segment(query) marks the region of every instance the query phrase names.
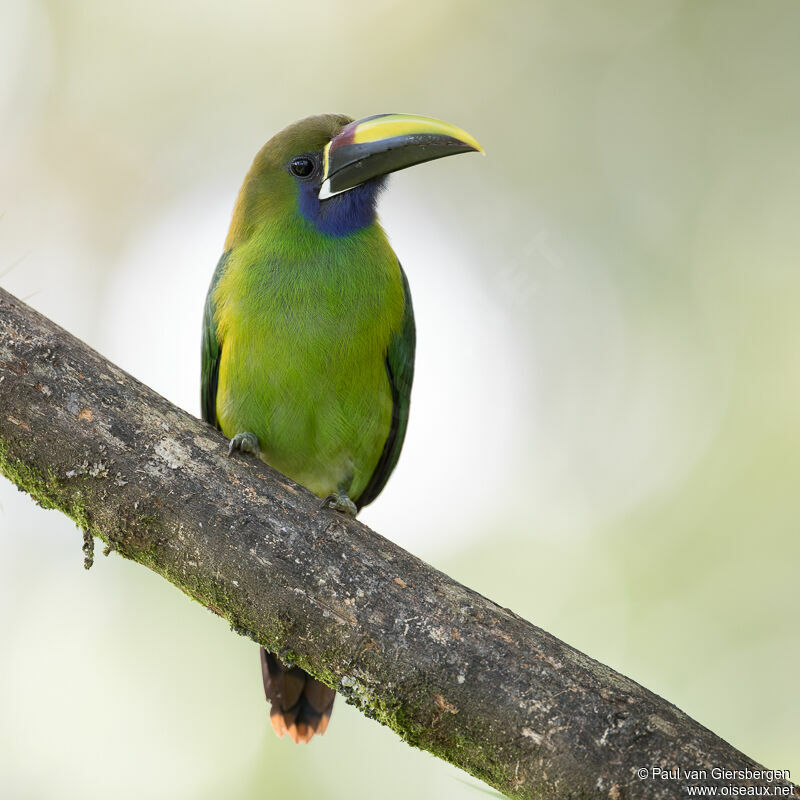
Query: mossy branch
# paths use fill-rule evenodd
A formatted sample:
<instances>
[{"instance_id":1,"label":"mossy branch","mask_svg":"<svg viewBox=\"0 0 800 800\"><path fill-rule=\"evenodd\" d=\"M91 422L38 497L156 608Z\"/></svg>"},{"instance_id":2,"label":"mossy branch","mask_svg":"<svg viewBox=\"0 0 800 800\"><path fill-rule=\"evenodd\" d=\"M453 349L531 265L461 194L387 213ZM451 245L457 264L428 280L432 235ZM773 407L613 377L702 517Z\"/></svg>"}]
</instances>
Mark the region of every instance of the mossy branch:
<instances>
[{"instance_id":1,"label":"mossy branch","mask_svg":"<svg viewBox=\"0 0 800 800\"><path fill-rule=\"evenodd\" d=\"M712 779L711 769L758 770L758 765L662 699L427 565L356 521L320 508L316 497L263 464L247 458L225 458L226 444L221 434L177 408L15 298L0 289L0 471L43 506L58 509L123 556L147 566L228 621L237 630L324 680L369 716L393 728L404 740L456 765L508 795L523 798L681 798L691 780L639 779L636 770L654 767L707 770L707 785L764 784L763 779Z\"/></svg>"}]
</instances>

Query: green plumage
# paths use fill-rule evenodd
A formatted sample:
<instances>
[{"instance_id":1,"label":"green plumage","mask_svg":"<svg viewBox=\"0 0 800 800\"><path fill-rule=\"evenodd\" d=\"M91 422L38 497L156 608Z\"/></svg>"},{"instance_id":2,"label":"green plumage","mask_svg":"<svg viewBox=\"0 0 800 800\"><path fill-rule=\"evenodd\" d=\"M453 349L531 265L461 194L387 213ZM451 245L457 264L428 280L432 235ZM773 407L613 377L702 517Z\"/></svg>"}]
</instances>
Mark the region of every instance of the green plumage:
<instances>
[{"instance_id":1,"label":"green plumage","mask_svg":"<svg viewBox=\"0 0 800 800\"><path fill-rule=\"evenodd\" d=\"M283 166L290 157L324 145L342 119L322 117L307 132L284 131L285 143L269 143L257 157L240 194L225 252L214 275L205 308L202 356L202 416L230 438L245 431L257 435L263 460L322 497L332 493L345 493L360 507L377 497L397 463L406 429L413 372L415 337L412 307L407 280L377 220L345 236L332 236L318 231L299 209L297 187Z\"/></svg>"}]
</instances>

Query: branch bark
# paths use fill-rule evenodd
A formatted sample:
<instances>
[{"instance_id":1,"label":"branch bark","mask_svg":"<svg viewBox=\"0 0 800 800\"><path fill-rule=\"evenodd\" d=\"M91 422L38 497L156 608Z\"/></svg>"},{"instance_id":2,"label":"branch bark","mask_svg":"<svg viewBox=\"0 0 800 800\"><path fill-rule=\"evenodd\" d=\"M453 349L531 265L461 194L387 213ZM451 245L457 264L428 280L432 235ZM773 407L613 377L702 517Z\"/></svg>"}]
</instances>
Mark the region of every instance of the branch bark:
<instances>
[{"instance_id":1,"label":"branch bark","mask_svg":"<svg viewBox=\"0 0 800 800\"><path fill-rule=\"evenodd\" d=\"M218 432L173 405L0 288L0 471L44 506L56 508L125 557L149 567L226 620L237 630L324 680L365 713L394 729L402 738L462 768L510 796L524 798L667 798L685 796L687 784L766 786L763 777L712 777L712 769L757 771L763 769L668 702L436 570L354 520L318 508L318 498L258 461L225 457L226 442ZM681 778L638 778L638 769L680 769ZM707 770L707 779L693 781L683 770ZM791 786L780 779L769 784L772 789ZM800 797L796 786L782 796Z\"/></svg>"}]
</instances>

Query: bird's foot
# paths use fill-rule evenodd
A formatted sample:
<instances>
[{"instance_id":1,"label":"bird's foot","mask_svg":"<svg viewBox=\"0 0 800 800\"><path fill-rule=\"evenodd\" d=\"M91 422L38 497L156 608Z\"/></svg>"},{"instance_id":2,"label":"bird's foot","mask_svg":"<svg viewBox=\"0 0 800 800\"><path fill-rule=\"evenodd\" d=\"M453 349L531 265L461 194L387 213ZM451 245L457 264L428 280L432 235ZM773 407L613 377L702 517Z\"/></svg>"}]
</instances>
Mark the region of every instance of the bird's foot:
<instances>
[{"instance_id":1,"label":"bird's foot","mask_svg":"<svg viewBox=\"0 0 800 800\"><path fill-rule=\"evenodd\" d=\"M355 517L358 510L356 505L347 494L341 492L339 493L332 493L327 496L321 501L320 508L324 509L327 508L343 513L349 516Z\"/></svg>"},{"instance_id":2,"label":"bird's foot","mask_svg":"<svg viewBox=\"0 0 800 800\"><path fill-rule=\"evenodd\" d=\"M228 451L228 456L231 456L236 449L244 453L250 453L257 456L261 453L257 436L250 432L243 432L235 435L230 441Z\"/></svg>"}]
</instances>

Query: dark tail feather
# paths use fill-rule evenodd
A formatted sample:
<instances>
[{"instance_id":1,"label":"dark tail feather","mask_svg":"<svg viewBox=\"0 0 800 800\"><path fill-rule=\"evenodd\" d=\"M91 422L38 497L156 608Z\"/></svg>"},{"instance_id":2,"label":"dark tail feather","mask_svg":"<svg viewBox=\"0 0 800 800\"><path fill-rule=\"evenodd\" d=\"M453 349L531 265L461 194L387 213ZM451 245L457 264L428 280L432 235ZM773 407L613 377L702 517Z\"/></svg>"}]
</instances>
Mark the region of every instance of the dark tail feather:
<instances>
[{"instance_id":1,"label":"dark tail feather","mask_svg":"<svg viewBox=\"0 0 800 800\"><path fill-rule=\"evenodd\" d=\"M328 727L336 692L298 667L285 665L274 655L262 649L261 654L262 675L266 697L271 704L270 719L276 734L280 737L287 733L295 743L307 743L316 734L322 735Z\"/></svg>"}]
</instances>

